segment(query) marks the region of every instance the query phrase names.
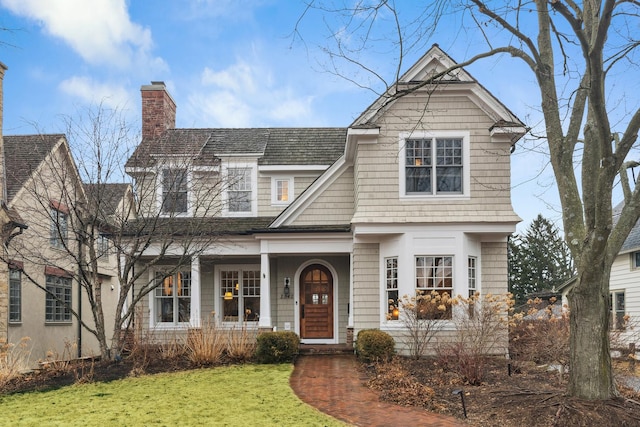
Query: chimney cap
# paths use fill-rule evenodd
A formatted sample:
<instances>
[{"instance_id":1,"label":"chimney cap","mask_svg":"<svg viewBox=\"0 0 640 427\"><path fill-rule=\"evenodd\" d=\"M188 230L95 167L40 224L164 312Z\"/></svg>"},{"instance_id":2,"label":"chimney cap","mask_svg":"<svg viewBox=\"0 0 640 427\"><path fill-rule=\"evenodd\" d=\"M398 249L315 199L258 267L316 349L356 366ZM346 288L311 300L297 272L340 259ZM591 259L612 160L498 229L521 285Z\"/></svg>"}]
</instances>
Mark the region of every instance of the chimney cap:
<instances>
[{"instance_id":1,"label":"chimney cap","mask_svg":"<svg viewBox=\"0 0 640 427\"><path fill-rule=\"evenodd\" d=\"M165 86L165 85L164 81L151 81L151 85L157 86L155 85Z\"/></svg>"}]
</instances>

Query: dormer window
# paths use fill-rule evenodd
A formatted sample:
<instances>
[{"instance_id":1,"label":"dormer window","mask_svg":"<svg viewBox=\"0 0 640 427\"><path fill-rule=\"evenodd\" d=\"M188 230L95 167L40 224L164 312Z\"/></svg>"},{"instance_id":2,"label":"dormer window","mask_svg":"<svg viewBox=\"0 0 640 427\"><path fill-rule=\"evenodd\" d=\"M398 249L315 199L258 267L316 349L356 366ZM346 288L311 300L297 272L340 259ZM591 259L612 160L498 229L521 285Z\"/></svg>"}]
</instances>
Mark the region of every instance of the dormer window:
<instances>
[{"instance_id":1,"label":"dormer window","mask_svg":"<svg viewBox=\"0 0 640 427\"><path fill-rule=\"evenodd\" d=\"M401 164L400 169L400 196L404 198L419 198L423 196L467 196L469 192L469 146L468 136L461 134L455 134L447 132L440 135L414 135L400 139Z\"/></svg>"},{"instance_id":2,"label":"dormer window","mask_svg":"<svg viewBox=\"0 0 640 427\"><path fill-rule=\"evenodd\" d=\"M223 208L223 215L231 217L247 217L256 216L258 211L258 200L256 192L258 187L257 161L253 159L235 159L223 160L222 169L222 177L224 184L224 189L222 194Z\"/></svg>"},{"instance_id":3,"label":"dormer window","mask_svg":"<svg viewBox=\"0 0 640 427\"><path fill-rule=\"evenodd\" d=\"M272 177L272 192L271 205L287 205L291 203L294 197L293 190L294 189L293 184L294 180L293 177Z\"/></svg>"},{"instance_id":4,"label":"dormer window","mask_svg":"<svg viewBox=\"0 0 640 427\"><path fill-rule=\"evenodd\" d=\"M229 186L228 195L228 208L229 212L239 213L246 212L251 212L252 208L251 199L252 199L251 170L250 168L229 168L228 171Z\"/></svg>"},{"instance_id":5,"label":"dormer window","mask_svg":"<svg viewBox=\"0 0 640 427\"><path fill-rule=\"evenodd\" d=\"M167 168L162 170L162 198L161 213L166 214L182 214L187 213L188 207L188 190L187 169L183 168Z\"/></svg>"}]
</instances>

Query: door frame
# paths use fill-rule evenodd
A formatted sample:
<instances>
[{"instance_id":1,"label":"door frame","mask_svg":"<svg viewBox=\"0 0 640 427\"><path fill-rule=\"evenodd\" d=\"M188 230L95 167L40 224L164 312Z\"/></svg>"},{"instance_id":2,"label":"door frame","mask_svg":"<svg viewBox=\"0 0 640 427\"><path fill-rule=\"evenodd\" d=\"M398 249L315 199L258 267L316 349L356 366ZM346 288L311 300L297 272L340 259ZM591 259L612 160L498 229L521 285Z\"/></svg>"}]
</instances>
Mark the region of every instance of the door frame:
<instances>
[{"instance_id":1,"label":"door frame","mask_svg":"<svg viewBox=\"0 0 640 427\"><path fill-rule=\"evenodd\" d=\"M301 343L310 344L337 344L339 341L339 335L338 322L339 316L338 305L338 275L336 269L327 261L320 259L310 259L299 265L294 277L294 308L295 330L299 337L301 332L300 309L300 277L303 270L307 267L313 264L318 264L327 268L332 275L333 289L333 338L329 339L301 339Z\"/></svg>"}]
</instances>

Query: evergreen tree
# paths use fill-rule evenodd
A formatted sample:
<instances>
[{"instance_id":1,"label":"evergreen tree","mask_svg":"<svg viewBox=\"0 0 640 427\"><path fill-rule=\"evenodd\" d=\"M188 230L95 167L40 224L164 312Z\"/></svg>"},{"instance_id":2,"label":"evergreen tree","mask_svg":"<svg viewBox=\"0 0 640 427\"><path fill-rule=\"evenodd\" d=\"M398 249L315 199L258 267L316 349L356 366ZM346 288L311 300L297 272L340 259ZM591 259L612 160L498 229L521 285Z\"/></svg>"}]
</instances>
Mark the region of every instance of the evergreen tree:
<instances>
[{"instance_id":1,"label":"evergreen tree","mask_svg":"<svg viewBox=\"0 0 640 427\"><path fill-rule=\"evenodd\" d=\"M509 240L508 250L509 260L509 289L514 295L517 304L523 304L531 293L556 288L570 278L574 273L573 261L566 244L560 235L557 227L543 216L539 214L532 222L523 235L514 234Z\"/></svg>"}]
</instances>

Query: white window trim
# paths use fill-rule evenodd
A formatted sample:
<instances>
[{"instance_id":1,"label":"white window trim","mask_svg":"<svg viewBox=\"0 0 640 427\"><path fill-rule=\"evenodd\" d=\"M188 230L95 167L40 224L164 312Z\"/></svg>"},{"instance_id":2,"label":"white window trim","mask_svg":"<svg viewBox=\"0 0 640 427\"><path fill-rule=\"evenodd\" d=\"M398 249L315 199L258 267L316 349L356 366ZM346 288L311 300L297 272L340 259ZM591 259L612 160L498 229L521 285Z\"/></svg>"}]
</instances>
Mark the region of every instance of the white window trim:
<instances>
[{"instance_id":1,"label":"white window trim","mask_svg":"<svg viewBox=\"0 0 640 427\"><path fill-rule=\"evenodd\" d=\"M155 301L156 303L155 291L155 281L157 269L149 269L149 277L150 283L154 283L154 287L148 295L149 299L149 320L150 328L158 330L183 330L187 328L191 325L191 321L185 322L162 322L156 321L156 308ZM200 305L200 300L196 301L194 298L193 294L190 295L191 312L193 312L194 306L195 304ZM190 268L186 267L178 271L190 271ZM191 279L193 284L193 271ZM174 272L175 275L178 272Z\"/></svg>"},{"instance_id":2,"label":"white window trim","mask_svg":"<svg viewBox=\"0 0 640 427\"><path fill-rule=\"evenodd\" d=\"M274 206L286 206L290 204L295 198L294 193L294 176L271 176L271 204ZM288 181L288 201L277 201L277 181Z\"/></svg>"},{"instance_id":3,"label":"white window trim","mask_svg":"<svg viewBox=\"0 0 640 427\"><path fill-rule=\"evenodd\" d=\"M255 161L243 161L245 162L231 161L225 162L222 166L222 176L225 182L223 194L223 216L230 217L256 217L258 213L257 190L258 192L257 165L257 160ZM229 197L228 194L228 183L229 169L236 169L239 168L247 168L251 170L251 212L230 212L228 208Z\"/></svg>"},{"instance_id":4,"label":"white window trim","mask_svg":"<svg viewBox=\"0 0 640 427\"><path fill-rule=\"evenodd\" d=\"M418 132L404 132L399 134L399 199L408 201L413 200L423 201L426 200L466 200L470 198L470 131L450 131ZM458 194L435 194L435 188L433 194L406 194L406 161L405 148L407 139L447 138L455 138L462 138L462 154L463 158L462 171L462 193Z\"/></svg>"},{"instance_id":5,"label":"white window trim","mask_svg":"<svg viewBox=\"0 0 640 427\"><path fill-rule=\"evenodd\" d=\"M631 270L633 270L640 269L640 264L639 266L636 262L636 254L640 253L640 251L633 251L635 252L631 252Z\"/></svg>"},{"instance_id":6,"label":"white window trim","mask_svg":"<svg viewBox=\"0 0 640 427\"><path fill-rule=\"evenodd\" d=\"M193 216L192 207L193 206L192 199L192 169L184 165L182 166L178 164L164 164L159 166L156 172L156 179L157 183L156 188L156 202L159 217L189 217ZM187 169L187 211L183 213L170 213L162 211L163 195L163 174L165 169Z\"/></svg>"},{"instance_id":7,"label":"white window trim","mask_svg":"<svg viewBox=\"0 0 640 427\"><path fill-rule=\"evenodd\" d=\"M216 265L214 268L214 306L215 316L220 325L231 328L243 325L250 329L257 329L260 321L251 321L245 322L240 315L238 321L226 321L222 318L223 310L222 302L220 296L220 291L221 287L220 276L220 271L236 271L240 272L240 278L242 275L242 271L246 270L261 271L261 264L230 264L226 265ZM260 299L262 299L264 295L260 295Z\"/></svg>"}]
</instances>

